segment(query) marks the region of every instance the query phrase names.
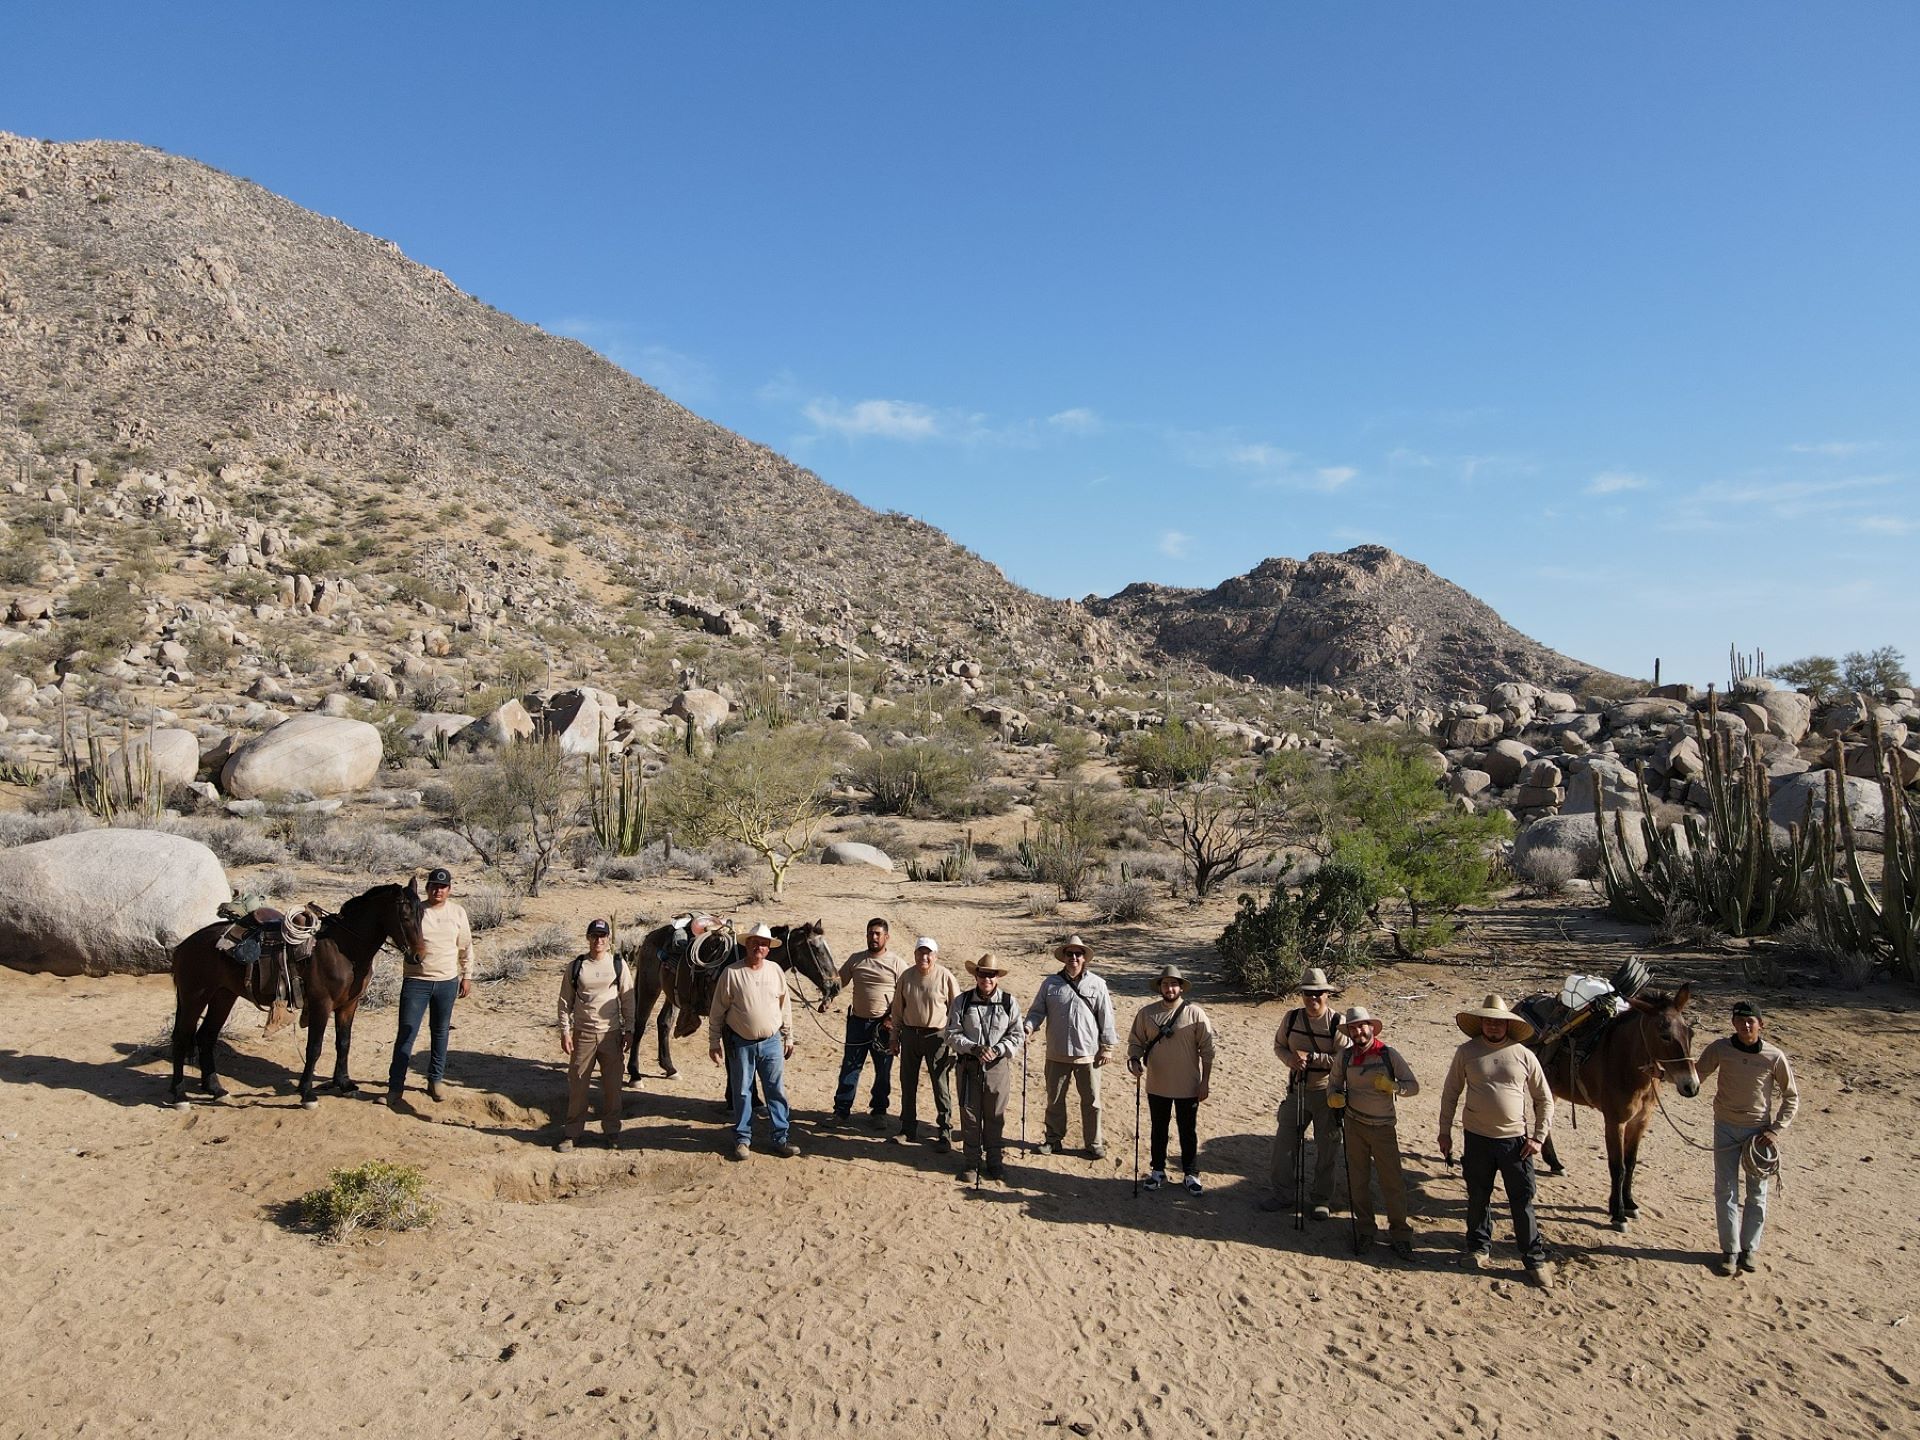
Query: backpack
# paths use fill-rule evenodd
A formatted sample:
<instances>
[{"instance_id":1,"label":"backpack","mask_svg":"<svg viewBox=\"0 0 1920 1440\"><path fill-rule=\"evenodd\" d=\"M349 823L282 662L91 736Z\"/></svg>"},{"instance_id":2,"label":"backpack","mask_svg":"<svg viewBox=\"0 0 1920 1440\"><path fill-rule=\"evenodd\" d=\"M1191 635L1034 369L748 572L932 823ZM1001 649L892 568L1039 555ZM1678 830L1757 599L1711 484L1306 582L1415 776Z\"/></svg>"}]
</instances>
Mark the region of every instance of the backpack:
<instances>
[{"instance_id":1,"label":"backpack","mask_svg":"<svg viewBox=\"0 0 1920 1440\"><path fill-rule=\"evenodd\" d=\"M589 957L584 954L576 956L570 964L569 972L569 984L577 996L579 991L580 979L584 964ZM619 951L615 950L612 954L616 996L621 988L624 974L624 968Z\"/></svg>"}]
</instances>

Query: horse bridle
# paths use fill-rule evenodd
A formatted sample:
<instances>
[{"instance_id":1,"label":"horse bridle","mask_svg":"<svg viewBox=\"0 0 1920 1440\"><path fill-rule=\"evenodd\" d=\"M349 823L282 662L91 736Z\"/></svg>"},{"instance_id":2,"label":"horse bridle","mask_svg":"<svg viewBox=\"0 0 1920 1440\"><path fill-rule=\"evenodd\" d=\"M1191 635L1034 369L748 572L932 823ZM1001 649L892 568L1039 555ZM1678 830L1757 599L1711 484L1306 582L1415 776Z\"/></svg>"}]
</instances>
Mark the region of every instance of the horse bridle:
<instances>
[{"instance_id":1,"label":"horse bridle","mask_svg":"<svg viewBox=\"0 0 1920 1440\"><path fill-rule=\"evenodd\" d=\"M1677 1058L1663 1061L1654 1055L1652 1043L1642 1029L1639 1037L1646 1057L1646 1063L1637 1068L1642 1075L1651 1074L1657 1084L1667 1078L1665 1074L1666 1069L1674 1065L1692 1066L1690 1047L1683 1042L1675 1041L1678 1052ZM1650 1017L1664 1013L1649 1006L1635 1005L1633 1008ZM1673 1038L1668 1027L1662 1027L1668 1038Z\"/></svg>"}]
</instances>

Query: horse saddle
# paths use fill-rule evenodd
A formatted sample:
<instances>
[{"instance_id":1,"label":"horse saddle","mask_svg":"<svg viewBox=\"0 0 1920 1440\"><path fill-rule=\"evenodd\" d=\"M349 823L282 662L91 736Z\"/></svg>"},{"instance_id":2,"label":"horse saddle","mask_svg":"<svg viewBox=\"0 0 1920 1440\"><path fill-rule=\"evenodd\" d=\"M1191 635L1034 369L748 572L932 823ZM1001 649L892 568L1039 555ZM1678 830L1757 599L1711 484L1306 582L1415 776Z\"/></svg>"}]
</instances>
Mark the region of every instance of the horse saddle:
<instances>
[{"instance_id":1,"label":"horse saddle","mask_svg":"<svg viewBox=\"0 0 1920 1440\"><path fill-rule=\"evenodd\" d=\"M268 905L244 903L223 906L221 914L230 921L215 947L241 965L246 976L243 994L256 1007L270 1010L269 1033L285 1023L283 1015L301 1008L301 967L318 935L318 918L305 908L289 916Z\"/></svg>"}]
</instances>

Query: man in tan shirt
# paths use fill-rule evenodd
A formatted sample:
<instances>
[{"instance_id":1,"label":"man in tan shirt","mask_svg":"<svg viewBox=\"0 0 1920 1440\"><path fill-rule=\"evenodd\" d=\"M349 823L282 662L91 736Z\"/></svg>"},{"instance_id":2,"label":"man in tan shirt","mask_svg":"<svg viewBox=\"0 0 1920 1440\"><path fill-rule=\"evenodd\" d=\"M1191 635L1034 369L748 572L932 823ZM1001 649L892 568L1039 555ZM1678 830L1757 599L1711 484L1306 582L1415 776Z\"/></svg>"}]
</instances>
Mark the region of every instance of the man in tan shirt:
<instances>
[{"instance_id":1,"label":"man in tan shirt","mask_svg":"<svg viewBox=\"0 0 1920 1440\"><path fill-rule=\"evenodd\" d=\"M1330 1003L1340 992L1320 968L1308 968L1298 985L1302 1003L1284 1013L1273 1042L1275 1053L1289 1071L1289 1086L1277 1109L1277 1128L1270 1163L1270 1183L1274 1194L1260 1207L1269 1212L1293 1211L1310 1202L1314 1220L1329 1219L1334 1196L1339 1124L1327 1102L1327 1089L1335 1057L1348 1042L1339 1027L1340 1013ZM1304 1167L1307 1126L1313 1129L1314 1165L1309 1194L1300 1194L1298 1180Z\"/></svg>"},{"instance_id":2,"label":"man in tan shirt","mask_svg":"<svg viewBox=\"0 0 1920 1440\"><path fill-rule=\"evenodd\" d=\"M789 1139L790 1109L784 1086L784 1061L793 1054L790 1005L785 972L767 957L779 943L764 923L756 925L740 939L741 960L727 967L719 977L709 1011L709 1053L712 1063L727 1065L733 1108L733 1160L743 1161L749 1157L754 1109L754 1081L757 1074L769 1113L774 1153L788 1159L801 1153Z\"/></svg>"},{"instance_id":3,"label":"man in tan shirt","mask_svg":"<svg viewBox=\"0 0 1920 1440\"><path fill-rule=\"evenodd\" d=\"M1438 1143L1443 1156L1451 1165L1453 1120L1464 1096L1463 1171L1467 1189L1468 1267L1482 1270L1489 1264L1492 1233L1490 1205L1496 1174L1504 1184L1523 1261L1532 1280L1543 1288L1551 1288L1554 1273L1533 1213L1536 1184L1533 1162L1552 1130L1553 1101L1544 1070L1524 1042L1534 1034L1531 1024L1512 1011L1501 996L1489 994L1480 1008L1458 1011L1455 1022L1470 1038L1455 1051L1442 1091Z\"/></svg>"},{"instance_id":4,"label":"man in tan shirt","mask_svg":"<svg viewBox=\"0 0 1920 1440\"><path fill-rule=\"evenodd\" d=\"M952 1001L960 994L960 985L951 971L937 962L938 942L931 937L922 937L916 941L913 965L901 974L896 985L889 1015L892 1053L901 1059L901 1127L891 1140L904 1144L918 1139L917 1091L921 1067L926 1067L932 1089L936 1113L935 1149L944 1154L952 1150L953 1100L951 1082L953 1060L943 1046L943 1030Z\"/></svg>"},{"instance_id":5,"label":"man in tan shirt","mask_svg":"<svg viewBox=\"0 0 1920 1440\"><path fill-rule=\"evenodd\" d=\"M464 907L450 899L452 876L447 869L437 868L430 873L420 922L425 954L405 959L399 1004L398 1028L388 1075L388 1105L398 1110L412 1053L422 1020L430 1014L431 1044L427 1093L434 1102L441 1101L454 1001L470 995L473 948L470 920Z\"/></svg>"},{"instance_id":6,"label":"man in tan shirt","mask_svg":"<svg viewBox=\"0 0 1920 1440\"><path fill-rule=\"evenodd\" d=\"M621 1126L623 1045L634 1024L635 1000L633 976L613 950L610 923L596 918L587 927L588 952L575 958L563 973L558 1005L561 1050L568 1056L569 1096L564 1136L556 1148L565 1153L584 1135L592 1071L598 1065L601 1085L601 1121L609 1148L617 1148Z\"/></svg>"},{"instance_id":7,"label":"man in tan shirt","mask_svg":"<svg viewBox=\"0 0 1920 1440\"><path fill-rule=\"evenodd\" d=\"M1351 1043L1336 1059L1329 1086L1328 1102L1342 1118L1355 1252L1364 1255L1373 1243L1375 1228L1373 1185L1376 1177L1388 1219L1390 1243L1396 1257L1411 1260L1413 1252L1403 1167L1397 1140L1397 1099L1418 1095L1419 1083L1403 1055L1380 1039L1381 1024L1365 1007L1355 1006L1347 1011L1341 1027Z\"/></svg>"},{"instance_id":8,"label":"man in tan shirt","mask_svg":"<svg viewBox=\"0 0 1920 1440\"><path fill-rule=\"evenodd\" d=\"M884 918L876 917L867 924L867 949L851 955L838 971L841 984L850 989L841 1069L833 1106L835 1120L850 1120L861 1074L870 1058L875 1071L870 1097L870 1122L876 1129L884 1126L891 1098L892 1060L891 1036L885 1030L897 980L908 964L889 950L890 926Z\"/></svg>"},{"instance_id":9,"label":"man in tan shirt","mask_svg":"<svg viewBox=\"0 0 1920 1440\"><path fill-rule=\"evenodd\" d=\"M1197 1168L1197 1107L1208 1096L1215 1053L1215 1032L1204 1010L1187 999L1188 981L1181 970L1168 964L1155 982L1161 998L1140 1008L1128 1033L1128 1069L1144 1084L1151 1118L1150 1169L1143 1188L1156 1191L1165 1184L1170 1119L1177 1116L1185 1191L1196 1196L1204 1192Z\"/></svg>"},{"instance_id":10,"label":"man in tan shirt","mask_svg":"<svg viewBox=\"0 0 1920 1440\"><path fill-rule=\"evenodd\" d=\"M1732 1008L1732 1035L1714 1041L1703 1050L1696 1067L1702 1081L1717 1073L1714 1107L1715 1207L1722 1257L1716 1268L1724 1275L1757 1270L1756 1256L1764 1231L1772 1167L1763 1162L1770 1152L1777 1164L1777 1140L1798 1113L1799 1097L1791 1066L1783 1050L1763 1038L1763 1018L1756 1004L1743 999ZM1742 1170L1747 1176L1744 1205L1739 1194ZM1748 1159L1754 1146L1761 1150L1761 1163Z\"/></svg>"}]
</instances>

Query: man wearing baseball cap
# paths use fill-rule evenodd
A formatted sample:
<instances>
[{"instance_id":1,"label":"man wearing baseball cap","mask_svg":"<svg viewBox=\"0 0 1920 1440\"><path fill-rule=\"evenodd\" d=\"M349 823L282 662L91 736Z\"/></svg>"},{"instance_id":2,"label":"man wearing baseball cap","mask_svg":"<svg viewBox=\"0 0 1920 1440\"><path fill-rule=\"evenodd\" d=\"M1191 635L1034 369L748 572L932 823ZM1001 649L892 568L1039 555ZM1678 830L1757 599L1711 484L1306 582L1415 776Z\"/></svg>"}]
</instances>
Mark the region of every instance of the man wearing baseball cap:
<instances>
[{"instance_id":1,"label":"man wearing baseball cap","mask_svg":"<svg viewBox=\"0 0 1920 1440\"><path fill-rule=\"evenodd\" d=\"M1743 999L1732 1007L1732 1034L1706 1045L1695 1067L1703 1083L1710 1073L1718 1076L1714 1100L1715 1207L1722 1257L1715 1268L1724 1275L1757 1270L1756 1255L1764 1232L1770 1178L1778 1166L1777 1137L1791 1124L1799 1104L1797 1086L1786 1053L1763 1037L1764 1019L1756 1003ZM1739 1194L1742 1170L1747 1174L1744 1205Z\"/></svg>"},{"instance_id":2,"label":"man wearing baseball cap","mask_svg":"<svg viewBox=\"0 0 1920 1440\"><path fill-rule=\"evenodd\" d=\"M935 1149L944 1154L952 1150L953 1102L951 1079L953 1059L945 1050L942 1035L951 1003L961 992L954 974L938 961L939 946L935 938L922 936L914 944L914 963L898 977L889 1012L893 1054L900 1058L901 1126L891 1140L902 1145L918 1139L918 1086L920 1069L925 1066L933 1093L936 1123Z\"/></svg>"},{"instance_id":3,"label":"man wearing baseball cap","mask_svg":"<svg viewBox=\"0 0 1920 1440\"><path fill-rule=\"evenodd\" d=\"M609 1148L617 1148L621 1126L623 1051L625 1036L633 1028L635 1013L634 977L614 951L609 921L597 917L587 925L587 952L574 958L563 973L558 1005L561 1050L568 1056L569 1097L564 1136L557 1148L569 1152L584 1134L589 1104L590 1079L596 1064L600 1071L601 1121Z\"/></svg>"},{"instance_id":4,"label":"man wearing baseball cap","mask_svg":"<svg viewBox=\"0 0 1920 1440\"><path fill-rule=\"evenodd\" d=\"M431 1101L441 1101L454 1001L470 994L473 957L471 926L465 907L450 899L453 878L447 868L434 868L429 875L420 924L424 947L421 957L406 957L398 1009L398 1028L388 1075L388 1105L398 1110L413 1049L423 1018L430 1016L431 1044L427 1091Z\"/></svg>"}]
</instances>

